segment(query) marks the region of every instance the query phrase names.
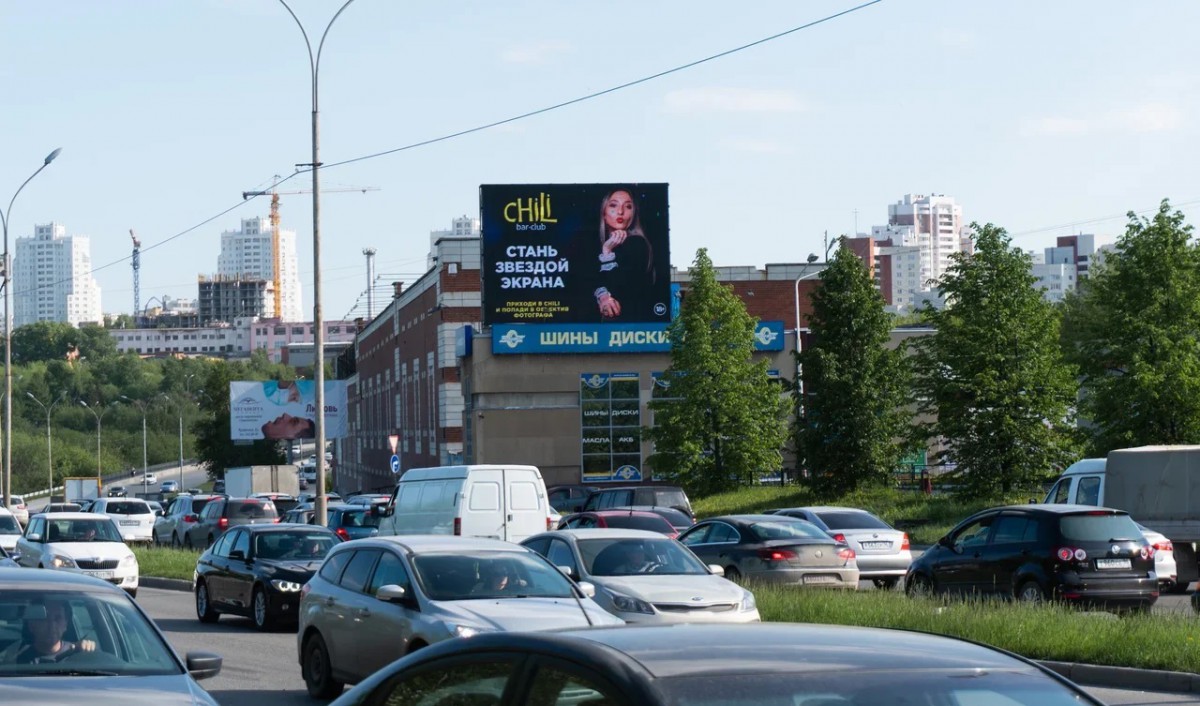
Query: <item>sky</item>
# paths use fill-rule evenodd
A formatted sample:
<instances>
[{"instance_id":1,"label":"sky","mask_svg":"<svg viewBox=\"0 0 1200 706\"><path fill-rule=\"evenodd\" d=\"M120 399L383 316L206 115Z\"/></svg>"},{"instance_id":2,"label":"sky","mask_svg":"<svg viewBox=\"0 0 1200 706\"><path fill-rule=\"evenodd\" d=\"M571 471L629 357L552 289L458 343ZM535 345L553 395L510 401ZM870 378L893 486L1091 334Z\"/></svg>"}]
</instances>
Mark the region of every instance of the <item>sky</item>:
<instances>
[{"instance_id":1,"label":"sky","mask_svg":"<svg viewBox=\"0 0 1200 706\"><path fill-rule=\"evenodd\" d=\"M734 6L725 0L571 2L354 0L326 35L319 76L321 162L321 224L324 317L333 321L353 312L367 283L363 248L375 247L379 279L413 281L424 271L431 230L448 228L456 215L478 215L479 184L669 182L672 264L685 268L703 246L718 266L801 262L830 237L886 223L887 206L909 193L954 195L968 220L1007 227L1016 246L1040 251L1061 234L1095 233L1099 244L1114 241L1125 229L1125 212L1153 209L1167 197L1194 221L1200 214L1200 41L1200 3L1188 0L1135 3L1112 0L884 0L843 16L602 96L481 131L346 164L336 163L422 143L613 88L770 37L859 5L855 0L766 0ZM105 313L128 313L133 309L130 228L143 242L140 297L196 297L196 276L216 272L220 233L269 210L265 198L243 202L242 191L265 188L311 160L311 77L303 35L279 0L63 0L35 2L0 2L0 208L55 147L63 153L22 191L10 212L10 241L32 235L34 224L61 222L72 235L89 235ZM282 226L297 232L306 313L313 310L312 196L283 194ZM340 1L288 0L315 46ZM278 187L281 191L310 189L311 175L301 173Z\"/></svg>"}]
</instances>

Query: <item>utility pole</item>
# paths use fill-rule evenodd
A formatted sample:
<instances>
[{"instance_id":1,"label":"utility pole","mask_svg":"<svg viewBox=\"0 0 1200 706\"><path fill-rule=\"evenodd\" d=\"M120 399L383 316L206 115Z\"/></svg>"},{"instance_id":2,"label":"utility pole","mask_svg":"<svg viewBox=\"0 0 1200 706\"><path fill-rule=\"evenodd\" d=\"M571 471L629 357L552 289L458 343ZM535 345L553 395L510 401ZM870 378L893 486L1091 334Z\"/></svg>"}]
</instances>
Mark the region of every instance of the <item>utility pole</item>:
<instances>
[{"instance_id":1,"label":"utility pole","mask_svg":"<svg viewBox=\"0 0 1200 706\"><path fill-rule=\"evenodd\" d=\"M366 256L367 270L367 321L373 320L374 315L373 304L374 306L373 285L375 277L374 268L374 259L377 251L374 247L363 248L362 253Z\"/></svg>"}]
</instances>

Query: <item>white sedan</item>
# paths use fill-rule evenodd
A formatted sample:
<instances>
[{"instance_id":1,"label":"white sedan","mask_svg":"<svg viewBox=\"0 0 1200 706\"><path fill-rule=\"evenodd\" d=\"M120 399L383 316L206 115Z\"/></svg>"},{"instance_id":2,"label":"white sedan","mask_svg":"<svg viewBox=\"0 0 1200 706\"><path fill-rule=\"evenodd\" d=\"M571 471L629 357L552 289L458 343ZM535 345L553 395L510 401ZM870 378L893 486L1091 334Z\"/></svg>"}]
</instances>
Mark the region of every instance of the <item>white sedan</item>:
<instances>
[{"instance_id":1,"label":"white sedan","mask_svg":"<svg viewBox=\"0 0 1200 706\"><path fill-rule=\"evenodd\" d=\"M132 596L136 596L139 580L139 567L135 555L122 539L117 526L110 517L87 513L65 512L33 515L23 536L17 540L18 564L26 567L64 570L100 578L120 587Z\"/></svg>"},{"instance_id":2,"label":"white sedan","mask_svg":"<svg viewBox=\"0 0 1200 706\"><path fill-rule=\"evenodd\" d=\"M702 622L747 623L761 621L752 592L722 577L723 572L720 566L707 566L682 544L657 532L628 529L576 529L543 533L524 540L522 545L541 554L575 580L589 582L597 588L594 599L600 606L629 623L693 623Z\"/></svg>"},{"instance_id":3,"label":"white sedan","mask_svg":"<svg viewBox=\"0 0 1200 706\"><path fill-rule=\"evenodd\" d=\"M153 473L146 473L143 478L142 484L147 485L158 485L157 475Z\"/></svg>"},{"instance_id":4,"label":"white sedan","mask_svg":"<svg viewBox=\"0 0 1200 706\"><path fill-rule=\"evenodd\" d=\"M1137 524L1147 541L1152 545L1155 551L1155 570L1160 584L1163 588L1168 590L1176 588L1177 582L1177 564L1173 554L1173 545L1170 539L1158 532ZM1187 586L1181 586L1177 592L1182 593L1186 591Z\"/></svg>"}]
</instances>

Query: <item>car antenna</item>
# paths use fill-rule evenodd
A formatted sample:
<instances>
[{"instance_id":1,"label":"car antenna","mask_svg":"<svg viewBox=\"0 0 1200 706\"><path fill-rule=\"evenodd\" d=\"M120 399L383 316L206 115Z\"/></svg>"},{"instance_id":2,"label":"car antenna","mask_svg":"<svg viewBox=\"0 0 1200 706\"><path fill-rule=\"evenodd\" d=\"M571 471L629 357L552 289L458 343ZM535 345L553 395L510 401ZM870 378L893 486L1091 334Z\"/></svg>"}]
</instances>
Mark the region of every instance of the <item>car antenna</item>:
<instances>
[{"instance_id":1,"label":"car antenna","mask_svg":"<svg viewBox=\"0 0 1200 706\"><path fill-rule=\"evenodd\" d=\"M571 583L571 594L584 616L587 622L589 627L594 627L594 624L581 601L579 594L582 593L582 589L572 580L568 579Z\"/></svg>"}]
</instances>

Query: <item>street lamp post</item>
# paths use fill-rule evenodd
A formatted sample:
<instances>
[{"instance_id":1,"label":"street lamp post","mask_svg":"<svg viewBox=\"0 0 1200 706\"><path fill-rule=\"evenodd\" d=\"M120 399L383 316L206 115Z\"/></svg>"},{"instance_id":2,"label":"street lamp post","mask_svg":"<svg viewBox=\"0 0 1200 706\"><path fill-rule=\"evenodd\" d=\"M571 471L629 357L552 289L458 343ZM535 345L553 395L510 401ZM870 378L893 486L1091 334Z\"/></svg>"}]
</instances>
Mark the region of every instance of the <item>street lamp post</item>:
<instances>
[{"instance_id":1,"label":"street lamp post","mask_svg":"<svg viewBox=\"0 0 1200 706\"><path fill-rule=\"evenodd\" d=\"M325 445L324 360L324 330L322 306L320 221L319 160L319 64L324 42L333 24L353 0L347 0L334 15L324 30L315 55L304 27L285 0L280 0L300 28L309 54L311 81L311 164L297 166L310 166L312 175L314 292L314 331L315 405L317 491L314 516L316 523L322 526L327 526L327 505L325 495L326 472L324 456Z\"/></svg>"},{"instance_id":2,"label":"street lamp post","mask_svg":"<svg viewBox=\"0 0 1200 706\"><path fill-rule=\"evenodd\" d=\"M42 408L46 415L46 428L48 459L48 496L52 496L53 486L52 444L51 427L51 417L53 408L64 399L66 393L62 393L48 405L42 402L30 392L26 392L27 396L34 401Z\"/></svg>"},{"instance_id":3,"label":"street lamp post","mask_svg":"<svg viewBox=\"0 0 1200 706\"><path fill-rule=\"evenodd\" d=\"M60 154L62 148L56 148L44 160L43 164L29 177L24 181L14 194L6 210L0 213L0 225L3 231L3 279L4 301L5 382L4 387L4 423L3 506L8 507L10 503L11 489L12 401L11 330L10 304L11 294L11 266L12 262L9 252L9 225L13 203L24 187Z\"/></svg>"},{"instance_id":4,"label":"street lamp post","mask_svg":"<svg viewBox=\"0 0 1200 706\"><path fill-rule=\"evenodd\" d=\"M90 405L85 400L79 400L80 404L90 411L96 419L97 427L97 476L102 478L101 453L102 417L111 409L111 405L108 409L102 408L100 404ZM143 485L146 479L143 475Z\"/></svg>"},{"instance_id":5,"label":"street lamp post","mask_svg":"<svg viewBox=\"0 0 1200 706\"><path fill-rule=\"evenodd\" d=\"M147 414L144 401L131 399L123 395L119 398L136 406L142 414L143 420L142 430L143 432L143 485L144 494L146 491L146 477L148 473L147 433Z\"/></svg>"}]
</instances>

